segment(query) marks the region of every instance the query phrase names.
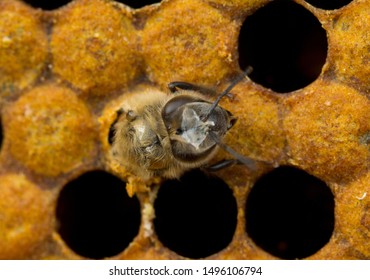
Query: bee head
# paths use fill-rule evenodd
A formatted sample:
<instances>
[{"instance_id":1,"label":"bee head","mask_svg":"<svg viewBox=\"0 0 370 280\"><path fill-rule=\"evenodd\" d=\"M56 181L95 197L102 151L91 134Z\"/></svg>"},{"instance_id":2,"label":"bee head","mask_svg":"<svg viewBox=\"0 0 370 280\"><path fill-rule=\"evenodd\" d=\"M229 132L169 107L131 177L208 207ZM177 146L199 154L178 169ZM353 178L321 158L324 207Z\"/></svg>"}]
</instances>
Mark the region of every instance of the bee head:
<instances>
[{"instance_id":1,"label":"bee head","mask_svg":"<svg viewBox=\"0 0 370 280\"><path fill-rule=\"evenodd\" d=\"M162 110L162 118L170 138L173 154L178 160L187 161L201 160L205 158L215 150L217 144L210 135L211 132L221 139L227 131L235 124L236 118L228 111L218 106L209 113L212 107L212 103L200 98L191 95L181 94L170 99L165 105Z\"/></svg>"}]
</instances>

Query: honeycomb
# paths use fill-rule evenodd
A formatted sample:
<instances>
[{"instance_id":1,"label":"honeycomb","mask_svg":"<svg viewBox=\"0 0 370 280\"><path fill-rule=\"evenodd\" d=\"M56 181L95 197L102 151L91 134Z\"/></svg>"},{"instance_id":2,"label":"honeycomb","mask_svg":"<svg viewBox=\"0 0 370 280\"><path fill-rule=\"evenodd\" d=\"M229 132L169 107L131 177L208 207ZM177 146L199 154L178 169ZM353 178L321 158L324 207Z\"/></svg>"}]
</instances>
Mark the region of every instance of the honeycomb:
<instances>
[{"instance_id":1,"label":"honeycomb","mask_svg":"<svg viewBox=\"0 0 370 280\"><path fill-rule=\"evenodd\" d=\"M200 259L370 259L370 69L369 56L370 0L353 0L335 8L318 7L316 3L302 0L286 1L251 0L164 0L159 3L138 1L126 4L105 0L75 0L50 10L32 6L32 1L0 0L0 96L2 135L0 159L0 259ZM209 87L221 92L250 64L254 71L233 89L231 98L224 98L220 104L239 118L224 142L241 154L269 164L259 164L256 172L238 164L210 175L203 170L192 170L177 181L158 178L145 182L124 170L111 155L111 129L120 105L131 93L150 94L150 89L166 91L168 82L179 80ZM278 35L273 42L266 33L276 24L275 34L283 34L286 30L277 24L284 18L291 27L289 14L301 12L299 19L311 19L324 41L322 50L306 25L298 25L298 38L305 40L303 46L294 46L293 36ZM296 51L303 53L293 69L285 56ZM257 15L272 10L268 17L258 24L251 22ZM303 83L297 75L303 68L309 78ZM221 150L214 161L231 157ZM265 25L265 30L249 29ZM282 51L285 55L275 55L274 50ZM259 40L265 40L261 45L253 46ZM288 42L282 48L279 41Z\"/></svg>"}]
</instances>

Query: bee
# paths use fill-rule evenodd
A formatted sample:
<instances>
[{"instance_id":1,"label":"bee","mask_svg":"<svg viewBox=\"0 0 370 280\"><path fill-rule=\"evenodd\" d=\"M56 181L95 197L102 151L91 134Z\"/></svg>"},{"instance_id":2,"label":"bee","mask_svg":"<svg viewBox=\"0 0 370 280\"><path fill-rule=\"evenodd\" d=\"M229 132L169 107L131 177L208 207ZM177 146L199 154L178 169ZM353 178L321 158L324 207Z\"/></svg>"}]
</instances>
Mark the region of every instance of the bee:
<instances>
[{"instance_id":1,"label":"bee","mask_svg":"<svg viewBox=\"0 0 370 280\"><path fill-rule=\"evenodd\" d=\"M114 133L112 145L113 156L128 170L146 181L153 177L178 178L185 172L192 169L206 166L215 155L219 147L223 148L235 158L222 161L207 167L211 171L219 170L237 162L245 164L252 169L256 168L253 160L242 156L221 141L225 135L233 126L237 119L227 110L218 105L221 99L226 95L230 95L230 90L244 77L244 75L232 82L213 102L209 96L215 96L212 90L184 82L171 82L168 87L172 94L154 90L147 93L138 93L131 95L117 112L117 119L114 125Z\"/></svg>"}]
</instances>

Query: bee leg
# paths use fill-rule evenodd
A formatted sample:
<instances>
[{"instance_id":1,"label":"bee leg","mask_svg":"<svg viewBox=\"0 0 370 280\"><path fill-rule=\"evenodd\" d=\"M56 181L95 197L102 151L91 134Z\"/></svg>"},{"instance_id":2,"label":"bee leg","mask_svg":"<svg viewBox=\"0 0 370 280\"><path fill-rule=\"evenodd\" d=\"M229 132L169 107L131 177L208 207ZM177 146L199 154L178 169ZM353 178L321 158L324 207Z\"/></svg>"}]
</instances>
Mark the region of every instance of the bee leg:
<instances>
[{"instance_id":1,"label":"bee leg","mask_svg":"<svg viewBox=\"0 0 370 280\"><path fill-rule=\"evenodd\" d=\"M198 92L203 94L206 95L212 96L215 95L215 91L214 91L211 89L197 85L195 85L190 83L178 81L175 81L168 84L168 87L171 92L174 93L179 89L186 90L190 90Z\"/></svg>"},{"instance_id":2,"label":"bee leg","mask_svg":"<svg viewBox=\"0 0 370 280\"><path fill-rule=\"evenodd\" d=\"M207 166L204 167L205 170L211 172L215 172L231 166L235 164L239 164L239 161L235 159L232 159L226 160L225 159L220 161L214 164Z\"/></svg>"},{"instance_id":3,"label":"bee leg","mask_svg":"<svg viewBox=\"0 0 370 280\"><path fill-rule=\"evenodd\" d=\"M212 97L218 94L214 91L214 90L196 85L190 83L184 82L175 81L168 84L168 87L172 93L174 93L179 90L177 89L190 90L195 91L203 94L204 95ZM232 100L236 97L231 93L230 92L225 95L231 100Z\"/></svg>"},{"instance_id":4,"label":"bee leg","mask_svg":"<svg viewBox=\"0 0 370 280\"><path fill-rule=\"evenodd\" d=\"M232 148L225 144L220 141L220 140L214 132L210 132L209 134L213 139L217 145L234 157L236 161L244 165L250 169L251 170L256 170L257 166L256 165L257 162L254 160L248 157L245 157L242 155L233 150Z\"/></svg>"}]
</instances>

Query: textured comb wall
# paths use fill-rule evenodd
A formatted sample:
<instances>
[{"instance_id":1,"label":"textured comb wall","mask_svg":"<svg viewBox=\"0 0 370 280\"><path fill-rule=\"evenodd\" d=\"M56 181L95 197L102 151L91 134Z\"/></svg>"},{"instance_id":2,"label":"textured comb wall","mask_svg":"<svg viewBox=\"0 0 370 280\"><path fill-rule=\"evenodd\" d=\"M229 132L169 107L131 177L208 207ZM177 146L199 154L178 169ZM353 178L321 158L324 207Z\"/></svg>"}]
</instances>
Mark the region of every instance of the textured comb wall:
<instances>
[{"instance_id":1,"label":"textured comb wall","mask_svg":"<svg viewBox=\"0 0 370 280\"><path fill-rule=\"evenodd\" d=\"M198 207L199 214L213 215L211 199L227 208L216 215L231 215L230 230L222 232L222 224L205 233L211 240L220 231L227 236L221 246L201 254L188 254L171 247L170 239L161 240L163 228L172 226L161 222L159 203L178 198L173 194L160 196L161 189L168 189L172 183L156 180L147 185L124 170L111 158L109 136L120 103L132 92L146 92L151 88L166 90L167 83L175 79L223 89L241 72L238 49L240 31L245 19L271 2L263 0L167 0L135 10L117 2L101 0L76 0L58 9L49 11L38 9L17 0L0 0L0 98L3 141L0 154L0 259L71 259L111 257L117 259L180 259L186 257L218 259L275 259L283 256L264 249L247 232L248 216L246 212L249 194L258 180L274 169L261 164L255 173L239 165L217 172L217 182L196 173L183 181L194 180L226 189L224 201L209 190L192 189L193 195L183 207L192 204L199 195L207 208ZM250 80L245 80L235 87L233 99L224 99L221 104L238 117L238 122L228 135L226 142L241 154L281 166L287 165L307 172L328 187L334 196L334 229L328 242L304 257L311 259L370 259L370 147L369 55L370 1L356 0L340 9L332 10L319 9L302 0L296 0L294 5L302 6L319 21L326 32L328 44L326 61L318 77L306 86L286 94L280 94ZM105 249L96 234L108 239L123 239L105 254L87 252L85 247ZM83 212L89 218L84 231L73 210ZM83 232L78 238L67 235L77 227ZM126 189L136 194L133 199L127 197ZM220 151L218 159L230 156ZM178 216L174 215L171 223L175 224ZM68 225L68 217L75 222Z\"/></svg>"}]
</instances>

